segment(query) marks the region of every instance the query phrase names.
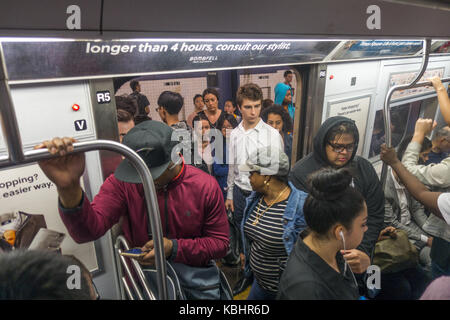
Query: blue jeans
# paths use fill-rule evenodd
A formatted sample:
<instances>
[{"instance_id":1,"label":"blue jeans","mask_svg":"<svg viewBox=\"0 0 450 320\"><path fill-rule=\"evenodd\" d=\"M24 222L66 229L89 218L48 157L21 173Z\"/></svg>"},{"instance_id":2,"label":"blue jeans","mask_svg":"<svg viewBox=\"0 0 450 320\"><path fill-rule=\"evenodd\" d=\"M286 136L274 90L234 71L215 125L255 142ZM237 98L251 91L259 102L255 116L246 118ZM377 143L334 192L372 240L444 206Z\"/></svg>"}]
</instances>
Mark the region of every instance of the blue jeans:
<instances>
[{"instance_id":1,"label":"blue jeans","mask_svg":"<svg viewBox=\"0 0 450 320\"><path fill-rule=\"evenodd\" d=\"M443 268L436 263L432 261L431 265L431 269L432 275L433 280L436 279L441 276L450 276L450 266L446 269Z\"/></svg>"},{"instance_id":2,"label":"blue jeans","mask_svg":"<svg viewBox=\"0 0 450 320\"><path fill-rule=\"evenodd\" d=\"M249 296L248 294L247 300L275 300L276 296L276 293L268 291L260 287L256 280L256 278L254 278L250 291Z\"/></svg>"},{"instance_id":3,"label":"blue jeans","mask_svg":"<svg viewBox=\"0 0 450 320\"><path fill-rule=\"evenodd\" d=\"M419 266L393 273L381 273L381 290L375 298L377 300L417 300L422 295L430 281L423 270Z\"/></svg>"},{"instance_id":4,"label":"blue jeans","mask_svg":"<svg viewBox=\"0 0 450 320\"><path fill-rule=\"evenodd\" d=\"M234 216L235 224L238 229L239 230L241 230L241 225L243 218L244 212L246 205L246 199L247 197L243 194L241 189L235 185L233 189L233 194ZM239 231L239 250L240 251L238 252L243 253L241 234Z\"/></svg>"},{"instance_id":5,"label":"blue jeans","mask_svg":"<svg viewBox=\"0 0 450 320\"><path fill-rule=\"evenodd\" d=\"M441 238L435 237L433 241L430 253L431 261L431 268L432 278L435 279L440 276L445 275L450 276L450 242L447 241Z\"/></svg>"}]
</instances>

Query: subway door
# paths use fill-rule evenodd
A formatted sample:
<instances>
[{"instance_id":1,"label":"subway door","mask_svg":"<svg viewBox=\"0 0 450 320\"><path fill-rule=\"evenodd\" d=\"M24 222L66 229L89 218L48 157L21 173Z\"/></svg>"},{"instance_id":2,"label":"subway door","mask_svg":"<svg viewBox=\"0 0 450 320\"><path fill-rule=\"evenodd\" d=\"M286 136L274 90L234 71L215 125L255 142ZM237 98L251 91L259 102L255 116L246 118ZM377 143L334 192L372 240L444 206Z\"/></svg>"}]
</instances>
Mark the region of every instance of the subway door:
<instances>
[{"instance_id":1,"label":"subway door","mask_svg":"<svg viewBox=\"0 0 450 320\"><path fill-rule=\"evenodd\" d=\"M307 65L296 68L297 86L297 92L301 92L301 94L297 94L295 103L297 107L295 112L294 121L293 157L293 164L311 152L313 147L313 140L314 136L322 122L322 116L323 112L322 108L324 97L327 69L327 64L317 64L315 65Z\"/></svg>"},{"instance_id":2,"label":"subway door","mask_svg":"<svg viewBox=\"0 0 450 320\"><path fill-rule=\"evenodd\" d=\"M55 185L46 177L37 164L33 164L0 170L0 214L22 211L27 213L43 215L48 229L64 233L65 237L61 245L62 253L75 256L84 263L91 272L102 298L116 299L120 298L114 263L111 238L109 232L97 241L79 244L72 239L60 218L57 205L57 193ZM88 141L97 139L97 128L94 119L94 113L89 84L85 82L66 82L63 83L11 85L11 95L15 110L24 150L28 151L41 142L56 137L73 137L80 141ZM86 156L86 170L81 182L88 198L92 199L97 192L103 180L100 157L98 152L88 152ZM7 152L3 137L1 137L0 154L5 156Z\"/></svg>"}]
</instances>

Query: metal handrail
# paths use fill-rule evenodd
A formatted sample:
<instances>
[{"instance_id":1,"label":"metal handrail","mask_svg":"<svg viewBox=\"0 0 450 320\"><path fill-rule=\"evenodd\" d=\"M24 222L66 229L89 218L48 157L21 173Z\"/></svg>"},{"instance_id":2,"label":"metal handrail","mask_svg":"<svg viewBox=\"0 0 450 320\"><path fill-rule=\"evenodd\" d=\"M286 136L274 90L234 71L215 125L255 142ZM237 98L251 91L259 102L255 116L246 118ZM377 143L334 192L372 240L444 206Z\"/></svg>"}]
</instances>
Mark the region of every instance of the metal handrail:
<instances>
[{"instance_id":1,"label":"metal handrail","mask_svg":"<svg viewBox=\"0 0 450 320\"><path fill-rule=\"evenodd\" d=\"M140 300L144 299L141 291L138 287L134 279L134 277L127 264L127 260L131 259L131 262L134 268L135 273L138 275L138 278L147 295L150 300L156 300L155 296L149 287L143 271L141 267L138 262L133 259L125 257L121 255L122 250L121 247L122 246L127 250L131 249L130 248L124 236L121 235L117 237L115 244L116 254L116 258L124 268L127 275L131 282L136 294ZM121 276L121 280L123 281L125 289L130 299L134 301L134 297L131 291L126 282L126 278Z\"/></svg>"},{"instance_id":2,"label":"metal handrail","mask_svg":"<svg viewBox=\"0 0 450 320\"><path fill-rule=\"evenodd\" d=\"M391 147L392 142L391 137L391 129L390 106L390 102L392 95L395 91L413 88L424 74L426 70L428 63L430 51L431 43L431 39L424 39L423 42L423 54L421 66L418 73L411 83L403 85L397 85L390 88L386 97L383 110L383 114L385 134L385 142L387 147ZM383 161L381 174L380 178L382 185L383 191L385 186L387 175L387 166Z\"/></svg>"},{"instance_id":3,"label":"metal handrail","mask_svg":"<svg viewBox=\"0 0 450 320\"><path fill-rule=\"evenodd\" d=\"M407 88L414 88L426 86L431 86L433 85L431 81L422 81L424 82L419 82ZM383 184L383 190L385 185L387 172L386 165L383 161L383 163L382 174L380 179ZM388 94L388 96L392 96L392 93L395 91L404 89L405 88L400 88L400 86L394 86L396 87L392 87ZM449 82L450 82L450 77L446 78L442 78L441 81L442 83ZM391 146L391 141L389 141L389 145L387 139L387 134L386 136L386 146L389 147ZM388 108L386 112L386 108L384 112L385 113L389 114L390 110L388 104ZM389 123L390 121L390 115L388 115L389 119ZM385 123L387 121L385 116ZM383 175L384 172L384 177Z\"/></svg>"},{"instance_id":4,"label":"metal handrail","mask_svg":"<svg viewBox=\"0 0 450 320\"><path fill-rule=\"evenodd\" d=\"M74 149L72 153L81 153L89 151L104 150L116 152L127 158L137 171L141 179L143 185L147 209L154 243L155 257L155 265L157 272L157 286L160 298L164 300L168 300L167 279L167 271L163 243L162 229L159 210L155 188L150 171L143 159L134 151L125 145L113 141L101 140L96 140L87 142L78 142L73 144ZM0 117L2 128L8 149L8 160L0 160L0 169L15 166L56 158L60 156L50 154L47 149L32 150L24 153L22 147L22 142L9 86L8 79L8 74L2 47L0 45Z\"/></svg>"},{"instance_id":5,"label":"metal handrail","mask_svg":"<svg viewBox=\"0 0 450 320\"><path fill-rule=\"evenodd\" d=\"M162 230L159 211L154 183L149 170L147 166L140 156L134 151L128 147L117 142L105 140L95 140L86 142L78 142L73 144L75 150L69 154L77 153L81 153L90 151L103 150L111 151L119 153L125 157L131 162L138 172L142 181L150 224L154 242L155 258L155 264L157 272L157 285L161 299L168 300L167 282L166 277L167 273L166 268L166 262L164 252ZM3 169L9 167L51 159L59 157L49 153L46 149L38 149L25 152L23 161L17 162L12 161L0 163L0 168Z\"/></svg>"}]
</instances>

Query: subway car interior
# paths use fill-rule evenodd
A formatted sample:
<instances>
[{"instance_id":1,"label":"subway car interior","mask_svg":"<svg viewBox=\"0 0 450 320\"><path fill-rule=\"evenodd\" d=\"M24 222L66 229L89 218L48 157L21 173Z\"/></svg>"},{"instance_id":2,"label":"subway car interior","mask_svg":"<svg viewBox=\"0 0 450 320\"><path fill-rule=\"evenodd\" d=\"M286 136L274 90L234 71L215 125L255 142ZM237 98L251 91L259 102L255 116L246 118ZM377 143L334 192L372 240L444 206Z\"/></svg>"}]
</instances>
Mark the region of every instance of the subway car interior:
<instances>
[{"instance_id":1,"label":"subway car interior","mask_svg":"<svg viewBox=\"0 0 450 320\"><path fill-rule=\"evenodd\" d=\"M350 22L340 30L336 25L360 7L349 10L345 16L336 20L335 29L314 23L305 29L295 29L312 20L298 13L298 20L307 19L307 21L291 23L285 31L274 26L260 26L260 32L247 21L240 29L221 20L209 33L199 29L215 22L209 19L189 25L187 18L181 18L179 26L158 25L139 18L128 27L117 21L127 5L119 1L74 1L73 14L67 0L56 9L62 10L63 27L46 26L43 21L49 17L36 19L35 25L14 26L14 20L0 12L0 106L2 131L0 132L0 221L3 225L18 217L42 216L45 227L62 237L57 249L65 255L73 255L89 269L96 290L103 300L180 300L176 283L170 275L176 273L163 257L163 228L159 216L164 212L159 207L150 171L142 164L139 155L119 142L116 97L126 97L133 93L131 82L139 81L140 93L149 99L148 117L155 121L163 122L158 111L158 98L164 90L181 94L185 103L179 113L180 122L195 111L194 97L210 87L219 91L218 106L223 112L226 100L236 102L239 87L251 83L259 85L265 99L275 100L275 87L284 80L286 70L294 75L291 84L295 113L293 117L291 166L313 151L314 138L320 126L330 117L343 116L354 120L360 136L356 154L372 163L382 183L386 180L386 170L380 158L380 147L375 143L383 136L387 144L396 148L405 137L413 134L418 118L434 119L439 129L446 125L438 103L438 97L429 79L438 76L447 90L450 77L450 6L435 1L434 8L426 5L427 1L413 1L411 6L400 1L371 1L381 8L383 29L365 27L371 15L368 8L372 3L361 1L363 21L353 33ZM104 182L125 157L135 166L143 179L146 208L155 246L155 267L149 278L136 260L120 254L132 248L122 233L120 222L95 241L80 242L73 239L59 214L58 191L36 162L55 158L46 149L35 149L36 146L55 137L75 137L74 153L86 152L86 167L80 182L87 198L92 201ZM396 28L388 9L407 10L406 18L422 11L429 23L434 18L437 26L426 29L423 24L415 28L413 21L402 21ZM240 264L230 266L217 261L230 293L242 276ZM323 19L327 18L319 13L321 4L338 10L332 0L310 5L309 10ZM8 0L6 6L14 17L21 7ZM93 16L103 11L100 31ZM77 10L81 10L83 20L80 28L77 28ZM180 1L175 1L187 13L195 12ZM135 7L148 8L144 1L136 1ZM299 1L294 9L300 9L307 1ZM233 297L244 300L248 291ZM157 19L158 13L152 10L150 17ZM0 252L5 253L13 249L1 247ZM162 3L160 11L169 8ZM94 6L93 14L86 7ZM31 1L26 6L35 8Z\"/></svg>"}]
</instances>

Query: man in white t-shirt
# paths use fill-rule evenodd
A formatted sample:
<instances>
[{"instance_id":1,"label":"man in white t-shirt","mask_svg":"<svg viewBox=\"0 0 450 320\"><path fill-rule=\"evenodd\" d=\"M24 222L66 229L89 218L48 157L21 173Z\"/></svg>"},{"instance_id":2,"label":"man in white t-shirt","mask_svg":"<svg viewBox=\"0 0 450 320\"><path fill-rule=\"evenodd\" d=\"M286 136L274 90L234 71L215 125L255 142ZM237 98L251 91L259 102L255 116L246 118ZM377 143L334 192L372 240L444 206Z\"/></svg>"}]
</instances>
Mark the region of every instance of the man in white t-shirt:
<instances>
[{"instance_id":1,"label":"man in white t-shirt","mask_svg":"<svg viewBox=\"0 0 450 320\"><path fill-rule=\"evenodd\" d=\"M398 158L394 148L386 148L384 143L381 148L380 157L382 161L391 166L411 195L429 209L434 214L444 220L448 224L450 225L450 193L434 192L431 191L406 169Z\"/></svg>"}]
</instances>

